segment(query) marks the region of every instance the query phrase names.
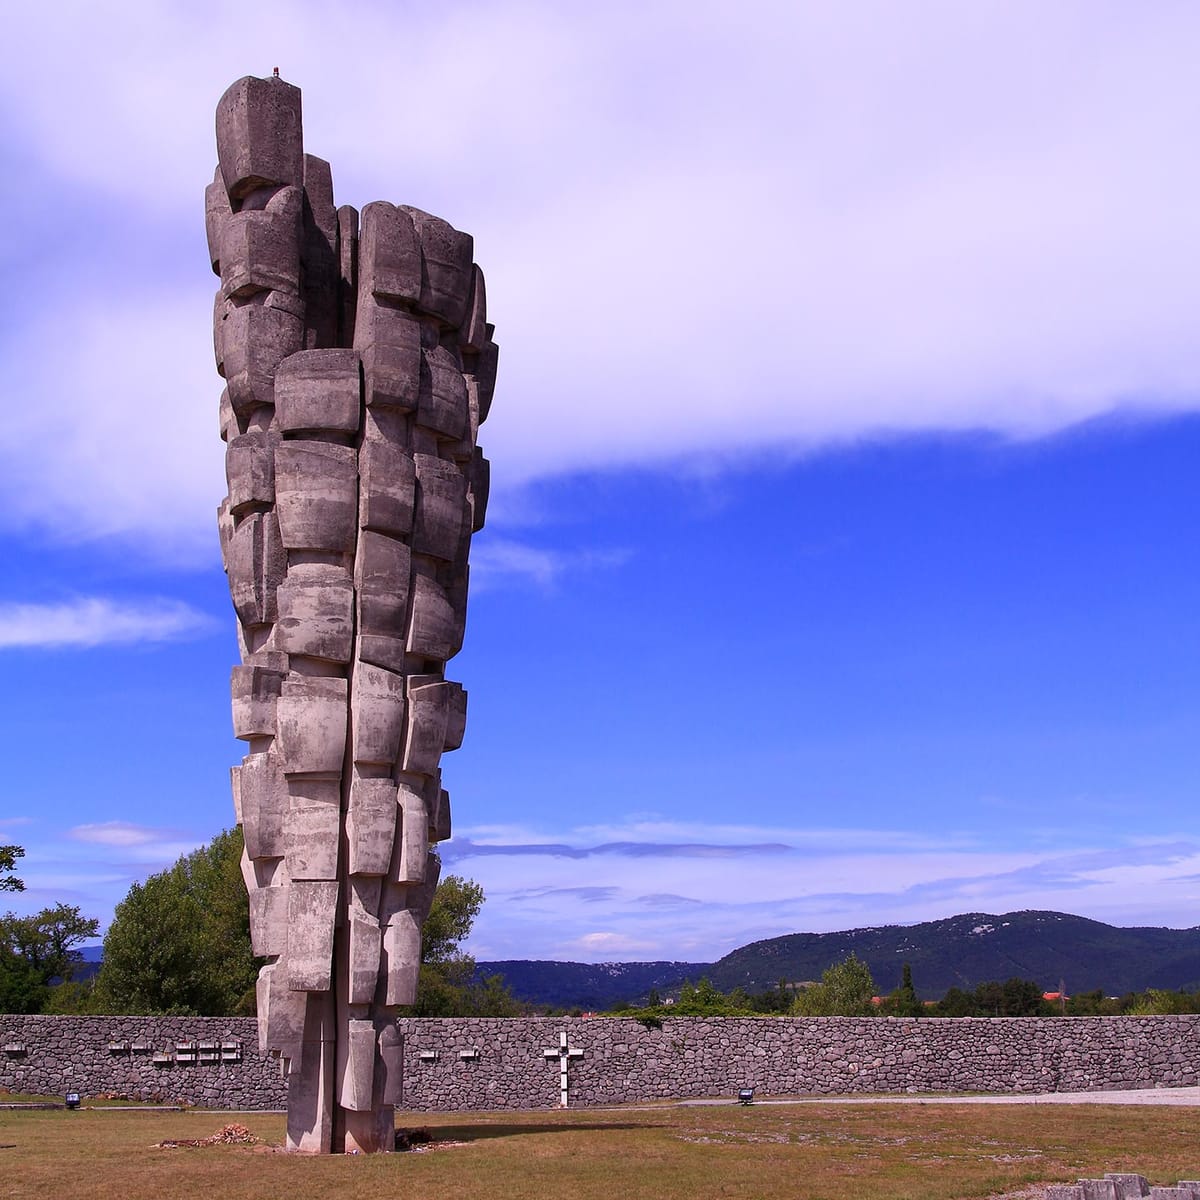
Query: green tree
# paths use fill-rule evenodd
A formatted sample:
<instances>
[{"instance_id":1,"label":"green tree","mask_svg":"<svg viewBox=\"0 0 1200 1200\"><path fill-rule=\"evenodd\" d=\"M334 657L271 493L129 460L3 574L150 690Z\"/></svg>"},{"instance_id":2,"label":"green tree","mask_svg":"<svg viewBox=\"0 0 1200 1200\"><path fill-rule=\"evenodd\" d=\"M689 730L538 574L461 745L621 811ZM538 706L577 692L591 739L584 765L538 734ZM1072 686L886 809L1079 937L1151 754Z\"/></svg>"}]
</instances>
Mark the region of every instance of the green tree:
<instances>
[{"instance_id":1,"label":"green tree","mask_svg":"<svg viewBox=\"0 0 1200 1200\"><path fill-rule=\"evenodd\" d=\"M977 1016L981 1015L976 996L957 987L951 987L937 1004L934 1010L935 1015L945 1017L958 1017Z\"/></svg>"},{"instance_id":2,"label":"green tree","mask_svg":"<svg viewBox=\"0 0 1200 1200\"><path fill-rule=\"evenodd\" d=\"M250 950L248 899L240 871L243 841L240 828L221 832L210 844L180 858L172 867L134 885L118 907L104 942L103 964L96 986L96 1003L107 1011L136 1013L222 1016L252 1013L257 963Z\"/></svg>"},{"instance_id":3,"label":"green tree","mask_svg":"<svg viewBox=\"0 0 1200 1200\"><path fill-rule=\"evenodd\" d=\"M14 845L0 845L0 891L23 891L25 886L22 880L15 876L15 869L16 860L24 856L25 852L22 847Z\"/></svg>"},{"instance_id":4,"label":"green tree","mask_svg":"<svg viewBox=\"0 0 1200 1200\"><path fill-rule=\"evenodd\" d=\"M906 962L903 966L901 983L884 1001L881 1010L885 1015L907 1017L924 1016L924 1006L915 993L910 965Z\"/></svg>"},{"instance_id":5,"label":"green tree","mask_svg":"<svg viewBox=\"0 0 1200 1200\"><path fill-rule=\"evenodd\" d=\"M476 962L462 947L484 902L483 889L476 882L451 874L440 881L422 931L422 957L416 1002L409 1011L418 1016L458 1016L463 1015L496 1016L517 1015L523 1008L498 975L476 981Z\"/></svg>"},{"instance_id":6,"label":"green tree","mask_svg":"<svg viewBox=\"0 0 1200 1200\"><path fill-rule=\"evenodd\" d=\"M1074 994L1068 997L1066 1004L1066 1015L1071 1016L1105 1016L1120 1015L1123 1010L1121 1001L1117 998L1108 998L1100 988L1091 991Z\"/></svg>"},{"instance_id":7,"label":"green tree","mask_svg":"<svg viewBox=\"0 0 1200 1200\"><path fill-rule=\"evenodd\" d=\"M1150 989L1138 996L1128 1011L1131 1016L1192 1014L1200 1011L1200 994L1193 995L1181 990Z\"/></svg>"},{"instance_id":8,"label":"green tree","mask_svg":"<svg viewBox=\"0 0 1200 1200\"><path fill-rule=\"evenodd\" d=\"M1012 977L1000 986L1000 1016L1031 1016L1042 1015L1046 1008L1043 998L1043 987L1034 981Z\"/></svg>"},{"instance_id":9,"label":"green tree","mask_svg":"<svg viewBox=\"0 0 1200 1200\"><path fill-rule=\"evenodd\" d=\"M869 968L852 953L847 959L830 967L823 973L821 982L803 989L796 997L792 1010L797 1016L823 1016L838 1015L849 1016L872 1015L877 1011L872 1002L876 989Z\"/></svg>"},{"instance_id":10,"label":"green tree","mask_svg":"<svg viewBox=\"0 0 1200 1200\"><path fill-rule=\"evenodd\" d=\"M0 1011L34 1013L43 1011L55 980L69 984L74 968L82 957L77 947L83 942L98 935L99 924L96 919L84 917L78 907L59 903L30 916L20 917L11 912L0 918Z\"/></svg>"}]
</instances>

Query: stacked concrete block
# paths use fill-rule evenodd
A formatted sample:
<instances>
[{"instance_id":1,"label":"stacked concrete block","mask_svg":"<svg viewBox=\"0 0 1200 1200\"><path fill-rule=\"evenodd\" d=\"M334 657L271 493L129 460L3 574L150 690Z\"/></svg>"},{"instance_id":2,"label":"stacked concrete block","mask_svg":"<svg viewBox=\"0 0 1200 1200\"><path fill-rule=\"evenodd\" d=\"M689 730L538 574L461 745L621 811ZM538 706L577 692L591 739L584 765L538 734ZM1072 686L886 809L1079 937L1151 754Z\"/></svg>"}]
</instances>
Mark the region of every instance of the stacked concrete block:
<instances>
[{"instance_id":1,"label":"stacked concrete block","mask_svg":"<svg viewBox=\"0 0 1200 1200\"><path fill-rule=\"evenodd\" d=\"M1154 1200L1200 1200L1200 1181L1180 1181L1177 1185L1167 1186L1151 1185L1142 1175L1125 1173L1108 1173L1101 1179L1080 1179L1076 1185L1050 1185L1046 1191L1047 1200L1139 1200L1144 1197Z\"/></svg>"},{"instance_id":2,"label":"stacked concrete block","mask_svg":"<svg viewBox=\"0 0 1200 1200\"><path fill-rule=\"evenodd\" d=\"M245 835L253 949L268 959L258 985L260 1042L281 1059L288 1081L288 1145L310 1151L390 1149L392 1107L400 1098L404 1054L395 1011L415 1000L421 933L440 869L432 847L450 834L449 797L441 785L440 757L462 741L467 695L444 671L463 643L470 538L484 522L489 472L476 440L494 390L497 354L471 237L421 210L384 203L335 208L330 165L303 152L300 90L280 79L245 78L232 85L217 106L218 169L205 197L210 263L221 280L214 307L215 362L226 384L219 408L229 491L217 517L243 658L232 677L234 730L249 751L233 773L234 804Z\"/></svg>"}]
</instances>

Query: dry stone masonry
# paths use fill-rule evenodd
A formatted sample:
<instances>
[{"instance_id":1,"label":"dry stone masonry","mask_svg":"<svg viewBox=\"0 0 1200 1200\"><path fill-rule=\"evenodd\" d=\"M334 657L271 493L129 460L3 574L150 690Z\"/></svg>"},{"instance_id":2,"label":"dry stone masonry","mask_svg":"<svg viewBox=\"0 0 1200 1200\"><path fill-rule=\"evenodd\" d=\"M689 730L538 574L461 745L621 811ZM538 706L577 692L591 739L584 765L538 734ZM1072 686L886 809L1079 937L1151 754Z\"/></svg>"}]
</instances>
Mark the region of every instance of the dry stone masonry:
<instances>
[{"instance_id":1,"label":"dry stone masonry","mask_svg":"<svg viewBox=\"0 0 1200 1200\"><path fill-rule=\"evenodd\" d=\"M1040 1093L1200 1086L1200 1017L1196 1016L1082 1018L666 1018L658 1026L625 1019L533 1018L399 1018L396 1029L404 1044L404 1108L411 1110L483 1110L576 1107L667 1099L734 1096L741 1087L754 1087L757 1096L905 1093ZM254 1018L0 1016L0 1089L57 1095L70 1086L89 1096L107 1093L220 1107L280 1108L289 1092L271 1055L258 1049L255 1019ZM225 1059L224 1045L242 1041L241 1060Z\"/></svg>"},{"instance_id":2,"label":"dry stone masonry","mask_svg":"<svg viewBox=\"0 0 1200 1200\"><path fill-rule=\"evenodd\" d=\"M254 952L269 958L257 984L262 1048L280 1057L288 1080L288 1145L312 1152L383 1149L391 1145L393 1105L402 1097L402 1048L394 1013L415 998L421 935L439 871L429 846L450 835L449 796L441 785L440 756L462 743L467 695L444 671L464 640L470 536L482 526L490 476L475 438L491 404L498 354L471 237L421 210L384 202L335 208L330 165L303 150L300 90L280 79L246 77L231 85L216 107L218 169L205 197L210 262L221 282L215 298L214 333L229 490L218 516L222 550L238 624L241 659L232 676L233 722L249 751L232 773L235 808L244 833Z\"/></svg>"}]
</instances>

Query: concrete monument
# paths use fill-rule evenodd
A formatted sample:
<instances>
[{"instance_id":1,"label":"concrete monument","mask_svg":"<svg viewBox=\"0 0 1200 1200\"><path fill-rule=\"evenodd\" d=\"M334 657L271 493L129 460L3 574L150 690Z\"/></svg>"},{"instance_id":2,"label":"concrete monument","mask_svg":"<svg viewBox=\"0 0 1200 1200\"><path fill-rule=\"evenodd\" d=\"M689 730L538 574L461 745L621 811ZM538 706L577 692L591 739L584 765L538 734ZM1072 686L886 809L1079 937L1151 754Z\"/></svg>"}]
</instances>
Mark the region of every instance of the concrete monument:
<instances>
[{"instance_id":1,"label":"concrete monument","mask_svg":"<svg viewBox=\"0 0 1200 1200\"><path fill-rule=\"evenodd\" d=\"M232 773L235 810L244 831L253 948L269 960L257 981L260 1041L281 1058L288 1081L288 1147L312 1152L389 1150L394 1106L401 1098L403 1046L393 1018L415 998L421 939L439 868L429 846L450 835L449 797L441 785L439 759L463 738L467 694L443 672L463 640L471 534L482 526L490 477L475 439L491 403L498 359L471 237L419 209L382 202L336 208L329 163L303 152L300 90L277 77L236 81L217 104L216 135L219 165L205 198L210 263L220 278L213 321L229 494L219 509L220 542L237 619L241 661L232 674L233 724L249 751Z\"/></svg>"}]
</instances>

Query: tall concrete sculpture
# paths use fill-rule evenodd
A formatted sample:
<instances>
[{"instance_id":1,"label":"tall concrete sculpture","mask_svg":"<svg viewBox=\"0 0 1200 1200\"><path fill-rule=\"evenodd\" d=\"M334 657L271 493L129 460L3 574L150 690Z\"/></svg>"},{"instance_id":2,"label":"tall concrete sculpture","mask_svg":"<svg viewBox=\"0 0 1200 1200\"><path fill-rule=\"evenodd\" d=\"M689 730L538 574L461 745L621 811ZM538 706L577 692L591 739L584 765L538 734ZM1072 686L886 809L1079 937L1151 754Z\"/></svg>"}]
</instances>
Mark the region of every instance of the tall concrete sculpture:
<instances>
[{"instance_id":1,"label":"tall concrete sculpture","mask_svg":"<svg viewBox=\"0 0 1200 1200\"><path fill-rule=\"evenodd\" d=\"M483 525L489 469L475 442L493 394L497 357L471 237L421 210L382 202L335 209L330 164L303 151L300 90L280 79L246 77L231 86L216 107L217 173L205 196L210 263L220 279L213 320L229 493L219 510L220 541L236 614L242 660L232 675L233 723L249 751L232 773L235 810L244 831L253 951L269 959L258 980L259 1037L288 1073L288 1147L314 1152L390 1150L394 1104L401 1099L403 1049L394 1020L397 1007L414 1001L422 935L439 869L429 846L450 834L449 798L440 781L439 756L462 742L467 695L443 673L463 641L471 533Z\"/></svg>"}]
</instances>

